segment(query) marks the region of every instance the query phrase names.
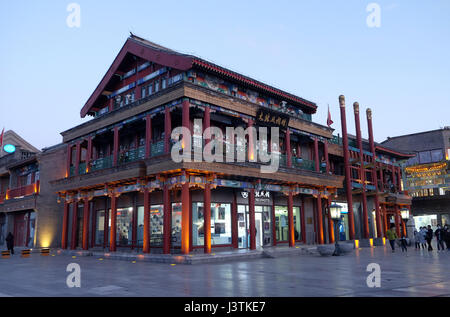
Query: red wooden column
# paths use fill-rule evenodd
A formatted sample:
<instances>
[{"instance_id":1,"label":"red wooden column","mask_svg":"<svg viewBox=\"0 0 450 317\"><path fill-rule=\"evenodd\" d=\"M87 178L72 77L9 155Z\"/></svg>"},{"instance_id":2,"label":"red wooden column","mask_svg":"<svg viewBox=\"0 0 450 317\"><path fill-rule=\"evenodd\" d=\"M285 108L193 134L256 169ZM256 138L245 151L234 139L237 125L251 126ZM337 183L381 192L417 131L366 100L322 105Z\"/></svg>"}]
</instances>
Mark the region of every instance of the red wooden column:
<instances>
[{"instance_id":1,"label":"red wooden column","mask_svg":"<svg viewBox=\"0 0 450 317\"><path fill-rule=\"evenodd\" d=\"M166 107L165 110L165 124L164 130L165 128L164 143L164 152L165 154L169 154L171 149L170 148L171 130L171 115L169 107Z\"/></svg>"},{"instance_id":2,"label":"red wooden column","mask_svg":"<svg viewBox=\"0 0 450 317\"><path fill-rule=\"evenodd\" d=\"M61 245L62 249L67 249L68 228L69 209L70 205L71 204L66 201L64 202L63 221Z\"/></svg>"},{"instance_id":3,"label":"red wooden column","mask_svg":"<svg viewBox=\"0 0 450 317\"><path fill-rule=\"evenodd\" d=\"M190 106L189 101L186 100L182 102L182 126L190 131L191 131L190 112L189 110ZM185 147L185 143L184 145L185 140L183 138L183 148Z\"/></svg>"},{"instance_id":4,"label":"red wooden column","mask_svg":"<svg viewBox=\"0 0 450 317\"><path fill-rule=\"evenodd\" d=\"M146 186L143 193L144 195L144 214L143 235L143 253L150 253L150 203L151 205L150 199L150 195L149 190Z\"/></svg>"},{"instance_id":5,"label":"red wooden column","mask_svg":"<svg viewBox=\"0 0 450 317\"><path fill-rule=\"evenodd\" d=\"M306 245L306 230L305 213L305 204L304 197L302 194L301 201L301 229L302 240Z\"/></svg>"},{"instance_id":6,"label":"red wooden column","mask_svg":"<svg viewBox=\"0 0 450 317\"><path fill-rule=\"evenodd\" d=\"M324 244L323 224L322 211L322 201L321 196L322 195L318 194L317 199L317 219L318 237L318 243L320 244Z\"/></svg>"},{"instance_id":7,"label":"red wooden column","mask_svg":"<svg viewBox=\"0 0 450 317\"><path fill-rule=\"evenodd\" d=\"M105 218L104 223L104 233L103 248L105 248L107 247L108 239L109 231L108 233L109 227L109 217L108 200L108 196L105 196L104 199L104 214Z\"/></svg>"},{"instance_id":8,"label":"red wooden column","mask_svg":"<svg viewBox=\"0 0 450 317\"><path fill-rule=\"evenodd\" d=\"M67 154L66 171L66 177L70 177L70 169L72 157L72 145L68 144L67 147Z\"/></svg>"},{"instance_id":9,"label":"red wooden column","mask_svg":"<svg viewBox=\"0 0 450 317\"><path fill-rule=\"evenodd\" d=\"M89 241L89 218L90 220L89 213L90 213L89 206L89 199L86 197L85 196L83 203L84 203L83 220L83 237L82 246L83 250L88 250L89 246L88 247Z\"/></svg>"},{"instance_id":10,"label":"red wooden column","mask_svg":"<svg viewBox=\"0 0 450 317\"><path fill-rule=\"evenodd\" d=\"M391 179L394 186L394 189L397 190L397 184L396 169L394 165L393 166L393 162L391 166L392 179Z\"/></svg>"},{"instance_id":11,"label":"red wooden column","mask_svg":"<svg viewBox=\"0 0 450 317\"><path fill-rule=\"evenodd\" d=\"M210 127L210 107L206 105L204 114L203 127L204 131ZM205 137L205 146L209 143L210 139L210 137L211 136L207 135Z\"/></svg>"},{"instance_id":12,"label":"red wooden column","mask_svg":"<svg viewBox=\"0 0 450 317\"><path fill-rule=\"evenodd\" d=\"M400 237L400 226L401 220L399 214L399 209L397 203L395 206L395 215L394 219L395 219L396 232L398 237Z\"/></svg>"},{"instance_id":13,"label":"red wooden column","mask_svg":"<svg viewBox=\"0 0 450 317\"><path fill-rule=\"evenodd\" d=\"M81 152L81 145L79 140L76 144L76 157L74 169L74 175L79 175L79 167Z\"/></svg>"},{"instance_id":14,"label":"red wooden column","mask_svg":"<svg viewBox=\"0 0 450 317\"><path fill-rule=\"evenodd\" d=\"M77 221L78 207L78 203L76 200L72 205L72 221L71 240L71 247L69 247L73 250L76 249L77 229Z\"/></svg>"},{"instance_id":15,"label":"red wooden column","mask_svg":"<svg viewBox=\"0 0 450 317\"><path fill-rule=\"evenodd\" d=\"M187 173L183 171L183 173L187 179L182 185L181 195L182 209L181 218L182 216L181 223L181 254L189 254L190 246L190 219L189 215L190 211L189 201L190 203L189 192L189 182Z\"/></svg>"},{"instance_id":16,"label":"red wooden column","mask_svg":"<svg viewBox=\"0 0 450 317\"><path fill-rule=\"evenodd\" d=\"M108 112L112 112L114 109L114 98L112 98L108 100Z\"/></svg>"},{"instance_id":17,"label":"red wooden column","mask_svg":"<svg viewBox=\"0 0 450 317\"><path fill-rule=\"evenodd\" d=\"M92 159L92 136L89 136L88 139L88 143L86 157L86 172L89 172L90 170L90 163Z\"/></svg>"},{"instance_id":18,"label":"red wooden column","mask_svg":"<svg viewBox=\"0 0 450 317\"><path fill-rule=\"evenodd\" d=\"M405 222L404 223L403 218L402 220L400 215L400 219L402 226L402 234L406 237L407 234Z\"/></svg>"},{"instance_id":19,"label":"red wooden column","mask_svg":"<svg viewBox=\"0 0 450 317\"><path fill-rule=\"evenodd\" d=\"M254 161L256 160L256 156L254 150L254 146L253 133L251 133L253 126L253 121L252 119L248 119L248 127L249 131L248 138L248 161Z\"/></svg>"},{"instance_id":20,"label":"red wooden column","mask_svg":"<svg viewBox=\"0 0 450 317\"><path fill-rule=\"evenodd\" d=\"M170 252L171 226L171 203L169 187L166 183L163 187L163 205L164 213L163 218L164 216L163 243L163 253L165 254L169 254Z\"/></svg>"},{"instance_id":21,"label":"red wooden column","mask_svg":"<svg viewBox=\"0 0 450 317\"><path fill-rule=\"evenodd\" d=\"M152 115L148 114L145 119L146 121L146 125L145 144L145 156L146 158L150 158L151 157L151 153L152 135L152 127L151 116Z\"/></svg>"},{"instance_id":22,"label":"red wooden column","mask_svg":"<svg viewBox=\"0 0 450 317\"><path fill-rule=\"evenodd\" d=\"M271 216L272 222L271 220L272 226L272 234L273 246L276 246L277 244L276 233L275 212L275 192L272 196L272 201Z\"/></svg>"},{"instance_id":23,"label":"red wooden column","mask_svg":"<svg viewBox=\"0 0 450 317\"><path fill-rule=\"evenodd\" d=\"M355 101L354 105L355 124L356 134L359 151L360 175L360 179L362 183L362 194L361 192L362 197L363 231L363 235L365 239L369 239L369 224L368 219L367 200L366 191L364 158L362 140L360 124L359 109L359 103Z\"/></svg>"},{"instance_id":24,"label":"red wooden column","mask_svg":"<svg viewBox=\"0 0 450 317\"><path fill-rule=\"evenodd\" d=\"M255 191L252 187L252 189L250 189L248 200L249 204L249 216L250 236L250 250L255 250L256 248L256 237L255 216Z\"/></svg>"},{"instance_id":25,"label":"red wooden column","mask_svg":"<svg viewBox=\"0 0 450 317\"><path fill-rule=\"evenodd\" d=\"M116 236L117 228L116 230L117 224L117 198L115 193L112 193L110 197L111 203L111 208L110 219L111 223L110 230L110 251L115 253L116 249Z\"/></svg>"},{"instance_id":26,"label":"red wooden column","mask_svg":"<svg viewBox=\"0 0 450 317\"><path fill-rule=\"evenodd\" d=\"M204 194L204 247L204 253L208 253L207 254L211 253L211 186L208 182L206 185L205 183Z\"/></svg>"},{"instance_id":27,"label":"red wooden column","mask_svg":"<svg viewBox=\"0 0 450 317\"><path fill-rule=\"evenodd\" d=\"M315 137L314 140L314 152L315 170L316 172L320 172L320 168L319 151L318 142L318 138Z\"/></svg>"},{"instance_id":28,"label":"red wooden column","mask_svg":"<svg viewBox=\"0 0 450 317\"><path fill-rule=\"evenodd\" d=\"M397 182L398 190L400 193L401 189L401 168L399 167L397 167Z\"/></svg>"},{"instance_id":29,"label":"red wooden column","mask_svg":"<svg viewBox=\"0 0 450 317\"><path fill-rule=\"evenodd\" d=\"M331 218L330 208L331 202L331 198L328 198L327 200L327 204L328 214L327 212L328 227L329 243L333 243L335 242L334 235L335 237L334 230L334 224L332 219Z\"/></svg>"},{"instance_id":30,"label":"red wooden column","mask_svg":"<svg viewBox=\"0 0 450 317\"><path fill-rule=\"evenodd\" d=\"M113 131L114 131L113 144L113 166L117 166L118 165L118 161L119 143L119 128L120 127L116 126Z\"/></svg>"},{"instance_id":31,"label":"red wooden column","mask_svg":"<svg viewBox=\"0 0 450 317\"><path fill-rule=\"evenodd\" d=\"M342 133L343 149L344 160L345 176L345 184L348 208L349 230L349 237L352 241L355 237L354 214L353 211L352 190L350 168L349 157L348 142L348 138L346 122L345 102L345 98L342 94L339 98Z\"/></svg>"},{"instance_id":32,"label":"red wooden column","mask_svg":"<svg viewBox=\"0 0 450 317\"><path fill-rule=\"evenodd\" d=\"M372 112L369 107L366 111L367 120L368 124L369 142L372 154L373 165L372 169L373 181L375 185L375 194L374 198L375 210L376 222L377 234L377 238L383 237L382 224L382 220L380 214L380 206L378 196L379 191L378 190L378 183L376 155L373 133L372 116Z\"/></svg>"},{"instance_id":33,"label":"red wooden column","mask_svg":"<svg viewBox=\"0 0 450 317\"><path fill-rule=\"evenodd\" d=\"M388 225L388 217L386 209L386 205L382 204L381 206L383 214L384 222L384 235L382 236L386 237L386 233L389 228Z\"/></svg>"},{"instance_id":34,"label":"red wooden column","mask_svg":"<svg viewBox=\"0 0 450 317\"><path fill-rule=\"evenodd\" d=\"M287 167L292 167L292 154L291 147L290 134L290 130L288 127L286 130L286 151Z\"/></svg>"},{"instance_id":35,"label":"red wooden column","mask_svg":"<svg viewBox=\"0 0 450 317\"><path fill-rule=\"evenodd\" d=\"M324 154L326 166L326 173L329 174L330 172L329 156L328 149L328 140L325 139L324 144Z\"/></svg>"},{"instance_id":36,"label":"red wooden column","mask_svg":"<svg viewBox=\"0 0 450 317\"><path fill-rule=\"evenodd\" d=\"M294 247L295 245L294 223L293 208L293 196L292 192L289 192L287 199L288 211L288 221L289 235L288 240L289 238L289 247Z\"/></svg>"}]
</instances>

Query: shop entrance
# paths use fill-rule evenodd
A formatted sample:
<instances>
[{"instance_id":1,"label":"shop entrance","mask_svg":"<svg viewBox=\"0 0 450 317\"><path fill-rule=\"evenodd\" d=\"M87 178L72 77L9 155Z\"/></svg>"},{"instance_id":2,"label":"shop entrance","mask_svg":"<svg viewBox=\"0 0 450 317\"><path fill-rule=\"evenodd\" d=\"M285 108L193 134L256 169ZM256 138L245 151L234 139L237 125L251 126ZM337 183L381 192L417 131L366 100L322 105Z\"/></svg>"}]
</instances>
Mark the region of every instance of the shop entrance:
<instances>
[{"instance_id":1,"label":"shop entrance","mask_svg":"<svg viewBox=\"0 0 450 317\"><path fill-rule=\"evenodd\" d=\"M271 206L255 206L255 216L256 238L256 248L272 245L271 214ZM250 242L249 209L248 205L238 205L238 244L239 248L250 248Z\"/></svg>"}]
</instances>

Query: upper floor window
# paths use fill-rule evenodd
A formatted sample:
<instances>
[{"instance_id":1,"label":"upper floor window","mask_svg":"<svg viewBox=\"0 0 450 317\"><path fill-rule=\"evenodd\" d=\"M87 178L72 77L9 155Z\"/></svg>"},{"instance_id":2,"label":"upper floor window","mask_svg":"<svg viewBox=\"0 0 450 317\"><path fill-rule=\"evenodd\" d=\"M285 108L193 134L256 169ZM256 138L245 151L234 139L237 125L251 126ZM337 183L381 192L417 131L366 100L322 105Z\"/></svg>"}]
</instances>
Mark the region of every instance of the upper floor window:
<instances>
[{"instance_id":1,"label":"upper floor window","mask_svg":"<svg viewBox=\"0 0 450 317\"><path fill-rule=\"evenodd\" d=\"M443 154L442 150L438 149L440 150L435 150L431 151L431 156L432 162L439 162L443 160Z\"/></svg>"}]
</instances>

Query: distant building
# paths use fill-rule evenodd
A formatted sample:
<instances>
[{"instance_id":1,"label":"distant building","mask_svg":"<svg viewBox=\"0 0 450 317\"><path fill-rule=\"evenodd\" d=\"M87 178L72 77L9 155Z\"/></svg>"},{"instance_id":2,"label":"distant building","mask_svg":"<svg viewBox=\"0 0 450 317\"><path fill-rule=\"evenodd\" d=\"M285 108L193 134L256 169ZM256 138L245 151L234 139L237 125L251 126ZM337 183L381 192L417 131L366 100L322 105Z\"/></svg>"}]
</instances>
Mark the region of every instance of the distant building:
<instances>
[{"instance_id":1,"label":"distant building","mask_svg":"<svg viewBox=\"0 0 450 317\"><path fill-rule=\"evenodd\" d=\"M438 224L450 224L450 166L449 162L450 158L450 127L446 127L442 129L388 138L382 144L398 150L417 154L405 162L404 167L405 171L403 181L404 187L413 198L412 211L414 218L416 228L430 224L434 228Z\"/></svg>"},{"instance_id":2,"label":"distant building","mask_svg":"<svg viewBox=\"0 0 450 317\"><path fill-rule=\"evenodd\" d=\"M15 246L20 247L50 246L58 241L52 238L56 236L55 230L59 227L55 222L59 219L58 214L51 214L57 208L56 195L50 188L47 177L51 177L55 175L61 154L57 155L58 159L42 161L43 157L49 157L50 153L55 152L57 148L41 152L13 131L5 131L3 144L0 159L0 245L4 245L6 236L9 232L13 233ZM46 236L41 239L42 234ZM40 233L36 234L39 229Z\"/></svg>"}]
</instances>

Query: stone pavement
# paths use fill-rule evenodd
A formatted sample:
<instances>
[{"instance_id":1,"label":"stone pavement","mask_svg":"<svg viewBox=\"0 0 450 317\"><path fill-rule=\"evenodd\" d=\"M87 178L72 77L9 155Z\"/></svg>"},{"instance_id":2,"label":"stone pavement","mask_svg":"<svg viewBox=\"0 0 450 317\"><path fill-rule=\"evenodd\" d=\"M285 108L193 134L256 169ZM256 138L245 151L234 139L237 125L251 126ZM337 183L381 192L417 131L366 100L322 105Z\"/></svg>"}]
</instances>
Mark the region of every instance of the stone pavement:
<instances>
[{"instance_id":1,"label":"stone pavement","mask_svg":"<svg viewBox=\"0 0 450 317\"><path fill-rule=\"evenodd\" d=\"M8 259L0 259L0 296L160 296L164 297L183 296L257 297L278 296L296 297L305 296L450 296L450 252L446 251L440 252L416 251L411 247L407 254L397 251L393 253L386 247L357 249L349 255L338 257L323 257L311 254L293 255L285 257L259 258L223 263L210 263L191 265L181 265L173 263L156 263L140 261L112 261L94 256L74 258L68 255L41 256L35 253L29 258L22 258L16 255ZM68 263L78 263L81 268L81 288L67 288L66 279L69 274L66 270ZM378 263L381 268L381 288L369 288L365 282L369 274L366 270L369 263Z\"/></svg>"}]
</instances>

